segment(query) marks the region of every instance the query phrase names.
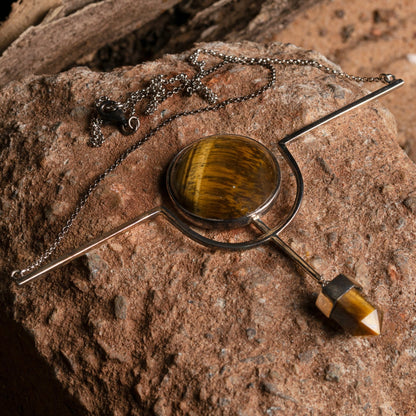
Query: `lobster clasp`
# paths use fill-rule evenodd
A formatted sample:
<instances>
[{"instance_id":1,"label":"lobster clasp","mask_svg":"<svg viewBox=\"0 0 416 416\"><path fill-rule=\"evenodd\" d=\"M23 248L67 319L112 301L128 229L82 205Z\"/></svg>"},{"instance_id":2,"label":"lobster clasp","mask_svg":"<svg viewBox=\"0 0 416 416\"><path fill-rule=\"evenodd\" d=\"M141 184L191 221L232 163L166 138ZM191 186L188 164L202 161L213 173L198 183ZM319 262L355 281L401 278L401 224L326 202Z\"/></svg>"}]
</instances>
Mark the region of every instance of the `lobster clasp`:
<instances>
[{"instance_id":1,"label":"lobster clasp","mask_svg":"<svg viewBox=\"0 0 416 416\"><path fill-rule=\"evenodd\" d=\"M120 103L112 100L107 99L102 101L98 103L97 108L98 113L104 124L114 124L118 126L123 135L128 135L132 134L137 131L140 125L139 119L135 116L127 118L124 112Z\"/></svg>"}]
</instances>

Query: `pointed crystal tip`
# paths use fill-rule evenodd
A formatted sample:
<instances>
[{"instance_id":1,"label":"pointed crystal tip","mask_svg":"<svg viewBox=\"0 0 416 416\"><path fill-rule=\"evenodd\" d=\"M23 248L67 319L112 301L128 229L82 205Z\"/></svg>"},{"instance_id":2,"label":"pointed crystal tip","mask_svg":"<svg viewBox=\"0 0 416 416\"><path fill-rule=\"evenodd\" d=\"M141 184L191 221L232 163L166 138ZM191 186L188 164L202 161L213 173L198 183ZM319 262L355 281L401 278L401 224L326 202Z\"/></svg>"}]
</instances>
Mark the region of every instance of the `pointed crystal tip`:
<instances>
[{"instance_id":1,"label":"pointed crystal tip","mask_svg":"<svg viewBox=\"0 0 416 416\"><path fill-rule=\"evenodd\" d=\"M372 331L374 335L379 335L381 332L382 319L381 319L379 311L376 309L368 315L361 321L362 325L363 325L368 328L368 331Z\"/></svg>"},{"instance_id":2,"label":"pointed crystal tip","mask_svg":"<svg viewBox=\"0 0 416 416\"><path fill-rule=\"evenodd\" d=\"M317 307L329 318L334 320L353 335L358 336L371 336L380 335L382 326L382 320L383 316L382 311L371 304L363 297L357 283L351 279L343 275L339 275L327 284L319 295L316 302Z\"/></svg>"},{"instance_id":3,"label":"pointed crystal tip","mask_svg":"<svg viewBox=\"0 0 416 416\"><path fill-rule=\"evenodd\" d=\"M330 317L346 329L353 335L358 336L371 336L380 335L382 326L382 312L368 302L355 287L340 297L335 304Z\"/></svg>"}]
</instances>

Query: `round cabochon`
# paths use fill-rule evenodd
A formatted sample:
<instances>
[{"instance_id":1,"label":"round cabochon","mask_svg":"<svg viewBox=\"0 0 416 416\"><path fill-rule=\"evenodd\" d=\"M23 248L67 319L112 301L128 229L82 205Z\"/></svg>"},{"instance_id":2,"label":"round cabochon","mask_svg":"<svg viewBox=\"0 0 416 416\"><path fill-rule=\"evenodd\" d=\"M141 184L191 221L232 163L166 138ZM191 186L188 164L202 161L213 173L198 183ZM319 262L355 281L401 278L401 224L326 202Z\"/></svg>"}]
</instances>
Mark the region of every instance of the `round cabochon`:
<instances>
[{"instance_id":1,"label":"round cabochon","mask_svg":"<svg viewBox=\"0 0 416 416\"><path fill-rule=\"evenodd\" d=\"M177 208L188 218L200 224L208 223L212 224L239 225L247 224L253 216L265 212L273 202L278 193L280 184L280 171L278 163L273 154L264 146L251 138L235 135L216 135L200 139L185 148L175 156L169 167L167 175L167 186L169 194Z\"/></svg>"}]
</instances>

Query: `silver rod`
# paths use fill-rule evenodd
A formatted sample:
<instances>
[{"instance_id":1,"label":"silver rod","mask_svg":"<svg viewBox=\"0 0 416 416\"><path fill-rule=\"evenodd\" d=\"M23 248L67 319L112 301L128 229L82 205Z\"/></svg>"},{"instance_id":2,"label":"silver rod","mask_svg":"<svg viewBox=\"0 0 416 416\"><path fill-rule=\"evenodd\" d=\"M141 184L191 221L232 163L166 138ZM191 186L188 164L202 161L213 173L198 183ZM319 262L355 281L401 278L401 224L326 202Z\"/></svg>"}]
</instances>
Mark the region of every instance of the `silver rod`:
<instances>
[{"instance_id":1,"label":"silver rod","mask_svg":"<svg viewBox=\"0 0 416 416\"><path fill-rule=\"evenodd\" d=\"M152 210L146 212L132 220L97 238L75 250L36 270L15 280L18 285L23 285L40 277L51 271L68 263L102 244L108 240L128 230L138 224L154 217L160 213L164 214L171 220L169 213L164 211L161 207L157 207ZM379 89L329 114L301 129L287 136L278 143L284 151L285 144L345 113L351 110L383 95L404 84L404 80L398 79ZM266 234L258 241L251 245L243 244L238 248L248 248L258 244L270 238L277 245L290 257L321 284L325 283L321 275L315 270L275 234L270 237L268 233L272 230L259 219L254 219L253 223ZM185 234L207 246L212 241L197 234L190 231ZM301 196L297 195L299 200L290 219L293 217L299 207ZM291 221L288 221L278 230L280 231ZM223 246L218 241L217 246ZM183 227L178 227L183 231Z\"/></svg>"},{"instance_id":2,"label":"silver rod","mask_svg":"<svg viewBox=\"0 0 416 416\"><path fill-rule=\"evenodd\" d=\"M379 97L388 93L404 84L404 82L401 78L393 81L387 85L341 108L329 114L306 126L290 134L284 138L279 142L285 144L303 135L328 122L350 111Z\"/></svg>"},{"instance_id":3,"label":"silver rod","mask_svg":"<svg viewBox=\"0 0 416 416\"><path fill-rule=\"evenodd\" d=\"M62 256L48 264L16 280L16 283L21 286L34 280L57 268L62 266L70 262L102 244L108 240L118 235L127 231L140 223L153 218L161 212L161 207L157 207L144 213L130 221L125 223L120 226L85 244L79 248L72 251Z\"/></svg>"},{"instance_id":4,"label":"silver rod","mask_svg":"<svg viewBox=\"0 0 416 416\"><path fill-rule=\"evenodd\" d=\"M319 272L318 272L308 263L301 257L287 244L277 235L273 235L270 240L275 244L289 257L298 265L318 282L319 284L324 285L326 282ZM264 222L257 218L252 220L252 222L260 231L265 232L269 231L271 229Z\"/></svg>"}]
</instances>

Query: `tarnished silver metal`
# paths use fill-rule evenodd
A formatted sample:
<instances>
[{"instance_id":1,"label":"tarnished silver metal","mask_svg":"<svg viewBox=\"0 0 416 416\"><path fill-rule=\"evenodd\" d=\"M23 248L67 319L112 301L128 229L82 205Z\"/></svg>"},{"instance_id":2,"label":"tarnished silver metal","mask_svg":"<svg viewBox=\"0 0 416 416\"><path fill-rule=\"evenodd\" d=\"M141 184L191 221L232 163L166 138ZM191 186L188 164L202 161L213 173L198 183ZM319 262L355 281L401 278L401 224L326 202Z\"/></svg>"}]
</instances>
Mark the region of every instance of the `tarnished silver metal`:
<instances>
[{"instance_id":1,"label":"tarnished silver metal","mask_svg":"<svg viewBox=\"0 0 416 416\"><path fill-rule=\"evenodd\" d=\"M130 230L137 225L152 219L161 214L174 226L190 238L208 247L216 247L216 242L196 232L184 222L172 211L165 207L155 207L155 208L142 214L130 221L125 223L113 230L85 244L79 248L62 256L50 263L24 276L18 271L13 271L12 276L18 285L23 285L33 281L54 270L70 262L105 243L110 239L114 237ZM322 285L327 283L320 274L277 235L272 235L269 240L276 245L289 257L304 270ZM250 218L250 221L260 230L264 232L271 229L258 218Z\"/></svg>"},{"instance_id":2,"label":"tarnished silver metal","mask_svg":"<svg viewBox=\"0 0 416 416\"><path fill-rule=\"evenodd\" d=\"M140 223L153 218L161 212L161 208L157 207L145 213L144 213L132 220L91 241L63 256L29 274L24 276L18 271L12 272L16 274L13 276L18 284L21 285L28 283L57 268L62 266L72 261L93 249L96 248L105 242L114 237L129 230L133 227Z\"/></svg>"},{"instance_id":3,"label":"tarnished silver metal","mask_svg":"<svg viewBox=\"0 0 416 416\"><path fill-rule=\"evenodd\" d=\"M322 290L318 296L316 300L316 304L318 308L322 311L327 318L329 318L334 307L336 303L345 293L354 288L361 291L362 289L361 285L354 280L342 274L339 274L331 281L323 285Z\"/></svg>"},{"instance_id":4,"label":"tarnished silver metal","mask_svg":"<svg viewBox=\"0 0 416 416\"><path fill-rule=\"evenodd\" d=\"M286 243L276 234L271 235L271 241L275 244L289 257L299 266L318 282L320 285L324 286L328 283L318 271L317 271L299 255ZM258 229L264 233L270 231L270 227L269 227L259 218L255 218L251 221Z\"/></svg>"},{"instance_id":5,"label":"tarnished silver metal","mask_svg":"<svg viewBox=\"0 0 416 416\"><path fill-rule=\"evenodd\" d=\"M392 74L387 74L383 73L379 75L381 76L379 77L382 77L384 82L386 83L390 83L396 80L396 77Z\"/></svg>"},{"instance_id":6,"label":"tarnished silver metal","mask_svg":"<svg viewBox=\"0 0 416 416\"><path fill-rule=\"evenodd\" d=\"M350 75L326 66L315 60L238 57L207 49L198 49L189 56L189 62L197 71L191 79L187 74L181 73L170 78L160 75L152 79L147 87L130 93L124 103L111 100L106 96L100 97L96 102L96 116L92 119L90 145L94 147L100 147L105 141L101 128L108 118L108 113L114 112L115 119L122 120L122 127L130 134L139 128L140 123L135 113L138 102L147 98L148 102L142 114L147 115L153 113L163 101L175 94L184 93L188 95L199 94L209 105L195 109L178 113L166 118L125 151L90 184L72 213L51 245L27 268L13 271L12 276L19 284L24 284L75 258L81 250L82 254L101 243L144 220L142 216L148 218L145 213L131 222L102 236L80 249L61 258L39 270L36 270L55 252L90 196L101 182L121 164L132 153L149 140L163 128L177 119L207 112L217 111L231 104L241 103L259 96L272 87L276 81L276 70L274 65L307 65L338 77L361 82L382 82L388 85L320 119L282 139L278 145L279 150L294 173L297 187L295 200L288 215L276 225L270 228L257 221L257 217L253 217L254 223L264 233L255 239L239 243L227 243L209 239L197 232L181 221L170 211L165 208L155 208L155 214L163 213L166 218L189 237L206 246L234 250L249 249L270 240L276 243L302 267L312 275L315 273L312 268L307 267L289 250L287 245L279 239L278 235L292 220L299 209L303 193L303 180L298 165L286 146L289 142L343 114L402 85L403 80L396 80L392 74L381 74L377 77L361 77ZM204 79L226 65L230 64L245 65L259 65L269 71L267 82L251 93L218 101L218 96L203 83ZM202 54L221 60L207 69L207 62L199 59ZM324 280L317 275L313 276L323 285ZM123 127L126 119L127 125Z\"/></svg>"},{"instance_id":7,"label":"tarnished silver metal","mask_svg":"<svg viewBox=\"0 0 416 416\"><path fill-rule=\"evenodd\" d=\"M283 138L278 144L279 149L292 170L296 179L296 197L291 209L287 216L278 224L272 228L265 225L258 217L269 207L269 203L247 218L247 222L251 222L264 233L253 240L236 243L218 241L208 238L191 228L181 220L170 210L164 207L158 207L109 232L76 250L39 269L32 272L39 265L21 271L17 270L13 272L12 276L19 285L27 283L69 262L113 237L148 219L152 218L160 212L176 227L188 237L205 246L230 250L240 250L252 248L268 241L274 242L298 265L318 281L322 286L328 282L310 265L277 236L292 220L299 209L303 194L303 179L298 165L286 146L289 142L341 115L394 89L403 84L402 80L397 81L345 106L338 110ZM175 207L189 219L189 213L176 202ZM68 221L66 227L66 233L76 216L73 214ZM64 234L62 232L54 244L58 245ZM90 187L91 191L98 185L97 179ZM168 177L167 181L169 184L169 175L175 159L168 169ZM277 196L278 185L275 192ZM84 197L84 205L86 200Z\"/></svg>"},{"instance_id":8,"label":"tarnished silver metal","mask_svg":"<svg viewBox=\"0 0 416 416\"><path fill-rule=\"evenodd\" d=\"M140 122L137 116L130 116L128 119L126 116L123 105L119 102L107 99L102 99L108 97L103 97L98 101L97 108L97 112L99 116L100 120L99 125L108 124L113 124L120 128L120 131L125 135L129 135L135 133L138 129L140 125ZM104 139L102 136L101 145Z\"/></svg>"},{"instance_id":9,"label":"tarnished silver metal","mask_svg":"<svg viewBox=\"0 0 416 416\"><path fill-rule=\"evenodd\" d=\"M349 104L327 115L291 134L285 137L280 143L285 145L294 140L320 126L348 112L384 95L389 93L393 90L403 85L404 81L400 79L394 79L391 83Z\"/></svg>"},{"instance_id":10,"label":"tarnished silver metal","mask_svg":"<svg viewBox=\"0 0 416 416\"><path fill-rule=\"evenodd\" d=\"M140 126L140 121L138 117L136 116L131 116L127 121L126 123L121 125L121 132L125 135L130 135L136 133Z\"/></svg>"}]
</instances>

